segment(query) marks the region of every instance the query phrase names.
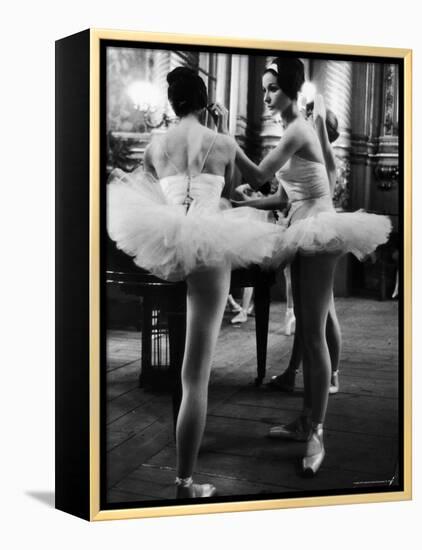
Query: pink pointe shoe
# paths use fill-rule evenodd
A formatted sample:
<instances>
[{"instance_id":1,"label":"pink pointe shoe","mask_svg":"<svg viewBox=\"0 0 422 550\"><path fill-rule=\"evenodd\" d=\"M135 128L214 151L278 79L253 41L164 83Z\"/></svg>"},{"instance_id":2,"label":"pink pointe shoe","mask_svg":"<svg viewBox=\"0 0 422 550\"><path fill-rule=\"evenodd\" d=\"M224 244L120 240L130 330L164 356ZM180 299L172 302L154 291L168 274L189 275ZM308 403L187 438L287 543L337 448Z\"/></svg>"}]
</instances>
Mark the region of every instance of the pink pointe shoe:
<instances>
[{"instance_id":1,"label":"pink pointe shoe","mask_svg":"<svg viewBox=\"0 0 422 550\"><path fill-rule=\"evenodd\" d=\"M214 496L217 492L216 488L211 484L194 484L192 477L182 478L176 477L175 481L176 489L176 498L208 498Z\"/></svg>"},{"instance_id":2,"label":"pink pointe shoe","mask_svg":"<svg viewBox=\"0 0 422 550\"><path fill-rule=\"evenodd\" d=\"M323 441L323 423L312 423L312 428L310 437L307 443L305 454L302 460L302 469L304 477L312 477L316 475L325 457L325 451Z\"/></svg>"}]
</instances>

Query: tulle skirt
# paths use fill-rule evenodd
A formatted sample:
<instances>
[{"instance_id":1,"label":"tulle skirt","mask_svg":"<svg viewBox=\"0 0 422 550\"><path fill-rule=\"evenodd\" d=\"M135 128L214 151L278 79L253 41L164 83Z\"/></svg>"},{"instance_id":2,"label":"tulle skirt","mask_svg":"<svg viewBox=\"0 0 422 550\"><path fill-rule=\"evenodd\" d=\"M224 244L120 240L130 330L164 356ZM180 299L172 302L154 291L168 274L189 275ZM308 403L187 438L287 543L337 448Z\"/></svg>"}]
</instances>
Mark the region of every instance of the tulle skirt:
<instances>
[{"instance_id":1,"label":"tulle skirt","mask_svg":"<svg viewBox=\"0 0 422 550\"><path fill-rule=\"evenodd\" d=\"M232 209L221 203L219 207L210 208L194 201L187 212L185 206L169 204L158 182L144 175L136 178L112 178L107 187L107 224L109 235L116 243L118 247L132 257L136 265L149 271L160 278L171 281L183 280L192 272L225 264L233 268L245 267L251 264L259 264L265 267L271 267L285 260L283 241L284 229L276 224L267 222L266 213L252 208L244 208Z\"/></svg>"},{"instance_id":2,"label":"tulle skirt","mask_svg":"<svg viewBox=\"0 0 422 550\"><path fill-rule=\"evenodd\" d=\"M359 260L363 260L379 246L387 241L392 228L390 219L386 216L367 213L363 211L349 212L336 212L329 197L295 202L286 221L286 229L284 237L285 255L288 250L292 256L297 252L307 255L319 253L335 253L342 254L350 252L356 256Z\"/></svg>"}]
</instances>

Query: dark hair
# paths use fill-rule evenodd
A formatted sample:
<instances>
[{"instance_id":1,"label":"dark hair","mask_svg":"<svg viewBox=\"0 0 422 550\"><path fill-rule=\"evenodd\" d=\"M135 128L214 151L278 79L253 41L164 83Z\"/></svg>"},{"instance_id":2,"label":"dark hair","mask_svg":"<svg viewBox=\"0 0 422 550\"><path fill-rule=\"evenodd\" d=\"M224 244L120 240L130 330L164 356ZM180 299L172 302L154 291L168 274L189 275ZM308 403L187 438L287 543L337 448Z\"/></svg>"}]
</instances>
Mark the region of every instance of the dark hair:
<instances>
[{"instance_id":1,"label":"dark hair","mask_svg":"<svg viewBox=\"0 0 422 550\"><path fill-rule=\"evenodd\" d=\"M327 108L326 111L326 127L328 138L330 143L334 142L339 137L338 126L338 121L337 117L332 110ZM314 106L314 101L306 104L306 117L310 116L313 112Z\"/></svg>"},{"instance_id":2,"label":"dark hair","mask_svg":"<svg viewBox=\"0 0 422 550\"><path fill-rule=\"evenodd\" d=\"M340 135L338 131L338 120L334 112L329 109L326 109L326 126L328 137L330 143L334 142L339 136Z\"/></svg>"},{"instance_id":3,"label":"dark hair","mask_svg":"<svg viewBox=\"0 0 422 550\"><path fill-rule=\"evenodd\" d=\"M283 92L292 100L296 100L298 92L300 91L305 79L304 66L301 60L297 58L284 57L275 58L272 63L277 66L277 71L273 69L269 68L265 71L274 74L277 78L278 83Z\"/></svg>"},{"instance_id":4,"label":"dark hair","mask_svg":"<svg viewBox=\"0 0 422 550\"><path fill-rule=\"evenodd\" d=\"M176 115L182 117L206 107L207 103L207 92L205 84L201 77L192 69L185 67L178 67L167 74L168 90L168 98Z\"/></svg>"}]
</instances>

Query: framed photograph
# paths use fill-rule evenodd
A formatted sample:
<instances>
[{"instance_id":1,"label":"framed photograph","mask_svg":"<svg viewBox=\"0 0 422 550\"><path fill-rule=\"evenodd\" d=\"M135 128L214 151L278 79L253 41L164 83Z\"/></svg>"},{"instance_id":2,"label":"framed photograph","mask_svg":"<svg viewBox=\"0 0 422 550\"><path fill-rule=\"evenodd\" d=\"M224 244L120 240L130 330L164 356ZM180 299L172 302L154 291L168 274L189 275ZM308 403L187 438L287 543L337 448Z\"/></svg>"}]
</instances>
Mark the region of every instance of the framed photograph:
<instances>
[{"instance_id":1,"label":"framed photograph","mask_svg":"<svg viewBox=\"0 0 422 550\"><path fill-rule=\"evenodd\" d=\"M404 49L266 41L90 29L56 42L56 508L88 520L98 520L404 500L411 498L411 51Z\"/></svg>"}]
</instances>

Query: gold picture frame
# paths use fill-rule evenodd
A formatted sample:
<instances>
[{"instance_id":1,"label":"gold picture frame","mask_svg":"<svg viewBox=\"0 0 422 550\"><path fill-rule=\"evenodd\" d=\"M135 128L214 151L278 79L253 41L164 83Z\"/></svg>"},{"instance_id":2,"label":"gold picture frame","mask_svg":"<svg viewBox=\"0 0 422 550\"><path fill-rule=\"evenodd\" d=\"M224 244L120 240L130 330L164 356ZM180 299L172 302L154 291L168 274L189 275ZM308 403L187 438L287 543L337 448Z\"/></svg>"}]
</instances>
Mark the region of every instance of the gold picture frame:
<instances>
[{"instance_id":1,"label":"gold picture frame","mask_svg":"<svg viewBox=\"0 0 422 550\"><path fill-rule=\"evenodd\" d=\"M90 521L255 510L260 510L406 500L412 499L412 400L411 350L412 284L411 274L412 218L411 162L412 154L412 50L404 49L260 40L98 29L91 29L56 42L56 130L57 232L57 298L56 425L56 507ZM104 65L101 55L101 47L112 43L156 48L161 45L166 48L176 45L199 50L212 47L215 51L250 52L297 52L299 57L320 55L326 59L354 58L374 63L380 58L399 65L402 71L399 83L401 125L399 161L403 170L397 178L403 185L400 239L402 253L401 329L403 335L399 349L399 365L402 370L401 389L400 484L392 490L326 495L242 500L234 496L232 501L185 504L174 503L143 506L130 502L127 507L104 509L101 504L102 428L104 380L102 380L101 351L102 274L101 251L103 204L102 191L101 140L104 94L102 89Z\"/></svg>"}]
</instances>

